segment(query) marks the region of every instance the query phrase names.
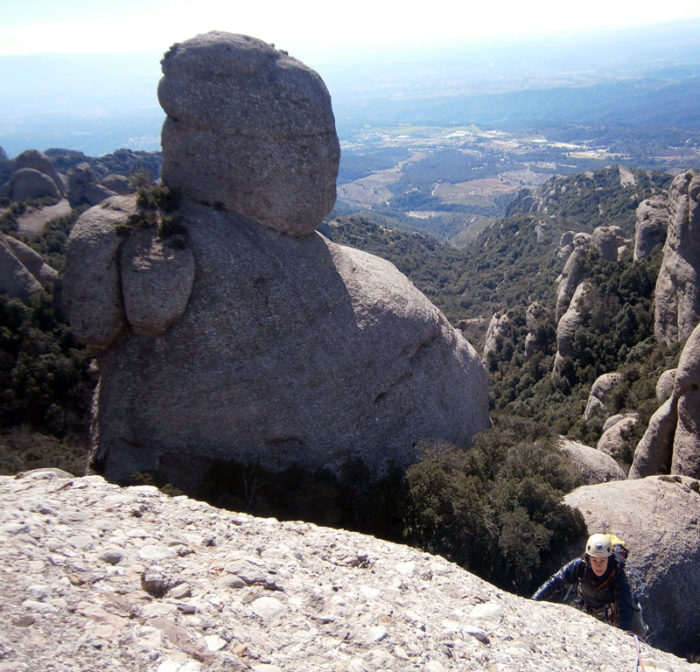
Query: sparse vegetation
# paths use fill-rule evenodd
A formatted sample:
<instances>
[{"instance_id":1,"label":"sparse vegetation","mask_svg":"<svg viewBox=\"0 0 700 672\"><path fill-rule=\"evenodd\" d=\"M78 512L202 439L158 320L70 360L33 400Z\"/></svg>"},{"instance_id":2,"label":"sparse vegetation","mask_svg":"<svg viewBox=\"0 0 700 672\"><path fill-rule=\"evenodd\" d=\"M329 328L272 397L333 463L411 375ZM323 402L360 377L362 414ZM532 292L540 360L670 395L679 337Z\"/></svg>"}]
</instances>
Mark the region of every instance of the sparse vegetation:
<instances>
[{"instance_id":1,"label":"sparse vegetation","mask_svg":"<svg viewBox=\"0 0 700 672\"><path fill-rule=\"evenodd\" d=\"M132 229L147 228L156 229L159 238L179 237L178 241L173 241L173 244L182 246L186 243L182 239L187 233L186 227L182 223L176 212L180 204L181 196L179 192L159 183L149 182L142 173L134 182L138 184L137 201L138 210L133 214L129 216L128 223L119 227L119 234L128 235Z\"/></svg>"}]
</instances>

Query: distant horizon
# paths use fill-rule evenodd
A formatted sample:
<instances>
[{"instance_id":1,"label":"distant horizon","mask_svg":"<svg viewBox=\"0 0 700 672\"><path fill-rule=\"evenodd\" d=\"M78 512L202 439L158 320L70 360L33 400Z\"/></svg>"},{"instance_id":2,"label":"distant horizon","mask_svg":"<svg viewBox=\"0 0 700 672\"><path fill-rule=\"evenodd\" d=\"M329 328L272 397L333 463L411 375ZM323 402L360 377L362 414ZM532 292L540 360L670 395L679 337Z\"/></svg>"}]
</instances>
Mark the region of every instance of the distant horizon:
<instances>
[{"instance_id":1,"label":"distant horizon","mask_svg":"<svg viewBox=\"0 0 700 672\"><path fill-rule=\"evenodd\" d=\"M376 109L389 103L395 106L405 101L410 119L410 102L424 100L426 96L452 96L491 95L524 89L579 86L651 75L668 66L683 67L680 77L689 78L700 69L700 17L693 19L624 29L610 28L578 32L576 38L564 33L551 33L537 38L532 35L504 36L487 40L446 40L439 45L368 45L363 48L339 47L335 49L315 48L303 52L289 49L289 54L320 73L331 93L339 134L358 118L358 110L369 123L377 123ZM70 148L99 157L121 148L150 151L160 150L160 129L165 116L157 101L157 84L161 76L160 61L165 51L154 48L143 51L87 55L69 53L0 55L0 145L11 158L27 149Z\"/></svg>"}]
</instances>

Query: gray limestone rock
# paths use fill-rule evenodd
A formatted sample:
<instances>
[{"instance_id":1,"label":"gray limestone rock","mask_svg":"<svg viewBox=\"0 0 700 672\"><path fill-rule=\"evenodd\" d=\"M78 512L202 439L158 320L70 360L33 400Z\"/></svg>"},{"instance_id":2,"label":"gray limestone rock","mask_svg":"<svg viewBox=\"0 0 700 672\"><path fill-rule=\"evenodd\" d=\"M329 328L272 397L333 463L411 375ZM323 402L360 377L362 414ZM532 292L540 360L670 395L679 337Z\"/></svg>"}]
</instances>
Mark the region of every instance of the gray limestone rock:
<instances>
[{"instance_id":1,"label":"gray limestone rock","mask_svg":"<svg viewBox=\"0 0 700 672\"><path fill-rule=\"evenodd\" d=\"M700 611L688 607L700 602L700 574L696 570L700 557L700 482L689 477L651 476L643 479L618 481L581 487L566 495L564 499L565 503L581 510L590 533L607 532L618 534L627 544L630 551L629 560L640 573L646 586L645 596L642 601L644 616L656 645L668 649L690 651L697 648L697 634L700 630ZM580 548L571 548L572 555L580 553Z\"/></svg>"},{"instance_id":2,"label":"gray limestone rock","mask_svg":"<svg viewBox=\"0 0 700 672\"><path fill-rule=\"evenodd\" d=\"M122 175L111 174L102 179L100 183L103 187L116 194L121 195L125 195L135 193L136 189L131 185L128 178Z\"/></svg>"},{"instance_id":3,"label":"gray limestone rock","mask_svg":"<svg viewBox=\"0 0 700 672\"><path fill-rule=\"evenodd\" d=\"M48 197L56 199L60 199L60 193L53 180L47 175L33 168L20 168L13 173L10 179L9 184L8 196L11 200L20 201Z\"/></svg>"},{"instance_id":4,"label":"gray limestone rock","mask_svg":"<svg viewBox=\"0 0 700 672\"><path fill-rule=\"evenodd\" d=\"M556 312L555 310L556 319L559 320L569 306L576 289L584 279L585 267L583 254L588 247L588 243L584 245L575 245L570 255L564 265L557 290Z\"/></svg>"},{"instance_id":5,"label":"gray limestone rock","mask_svg":"<svg viewBox=\"0 0 700 672\"><path fill-rule=\"evenodd\" d=\"M588 298L592 290L590 283L582 282L576 289L570 302L568 310L562 315L557 324L557 349L553 369L553 376L560 376L565 358L570 357L575 357L576 353L574 345L574 339L578 328L585 323L585 314L588 304Z\"/></svg>"},{"instance_id":6,"label":"gray limestone rock","mask_svg":"<svg viewBox=\"0 0 700 672\"><path fill-rule=\"evenodd\" d=\"M602 431L604 432L611 427L622 420L626 415L622 413L617 413L607 418L603 424Z\"/></svg>"},{"instance_id":7,"label":"gray limestone rock","mask_svg":"<svg viewBox=\"0 0 700 672\"><path fill-rule=\"evenodd\" d=\"M682 351L671 394L652 417L642 439L637 446L629 477L638 478L652 474L669 472L676 474L700 478L700 395L697 391L700 387L700 325L698 325L688 339Z\"/></svg>"},{"instance_id":8,"label":"gray limestone rock","mask_svg":"<svg viewBox=\"0 0 700 672\"><path fill-rule=\"evenodd\" d=\"M119 228L127 225L129 215L136 211L134 198L119 196L106 201L102 204L87 211L78 219L71 232L66 248L64 272L64 298L66 310L73 332L77 338L85 343L101 347L107 347L127 326L121 287L119 263L119 251L124 239Z\"/></svg>"},{"instance_id":9,"label":"gray limestone rock","mask_svg":"<svg viewBox=\"0 0 700 672\"><path fill-rule=\"evenodd\" d=\"M121 280L126 318L135 334L152 336L163 332L185 312L194 279L194 258L191 250L182 237L178 236L162 239L151 229L142 229L131 234L124 243L121 258Z\"/></svg>"},{"instance_id":10,"label":"gray limestone rock","mask_svg":"<svg viewBox=\"0 0 700 672\"><path fill-rule=\"evenodd\" d=\"M138 470L159 469L180 486L195 487L197 474L214 459L256 461L274 469L295 464L336 469L349 459L359 457L377 473L391 461L404 466L415 459L413 444L425 437L442 437L462 444L489 425L486 374L475 351L438 311L393 265L369 254L336 245L318 234L297 238L285 236L236 215L186 202L179 213L187 228L196 266L186 312L163 334L147 337L128 331L99 357L101 377L94 422L93 457L110 479L122 480ZM128 255L126 245L121 257L124 268Z\"/></svg>"},{"instance_id":11,"label":"gray limestone rock","mask_svg":"<svg viewBox=\"0 0 700 672\"><path fill-rule=\"evenodd\" d=\"M673 181L669 190L669 222L662 263L655 290L655 334L657 339L669 345L687 338L700 320L700 173L690 170L677 176Z\"/></svg>"},{"instance_id":12,"label":"gray limestone rock","mask_svg":"<svg viewBox=\"0 0 700 672\"><path fill-rule=\"evenodd\" d=\"M575 350L573 346L573 340L577 330L583 323L583 315L576 307L572 307L565 313L559 321L557 328L557 353L562 357L571 357L575 355Z\"/></svg>"},{"instance_id":13,"label":"gray limestone rock","mask_svg":"<svg viewBox=\"0 0 700 672\"><path fill-rule=\"evenodd\" d=\"M0 233L0 291L26 302L30 299L31 295L53 284L58 278L58 273L44 262L40 255L24 243L8 235Z\"/></svg>"},{"instance_id":14,"label":"gray limestone rock","mask_svg":"<svg viewBox=\"0 0 700 672\"><path fill-rule=\"evenodd\" d=\"M552 237L553 233L553 229L552 222L548 220L540 220L535 224L535 229L536 239L538 244L546 244L551 242Z\"/></svg>"},{"instance_id":15,"label":"gray limestone rock","mask_svg":"<svg viewBox=\"0 0 700 672\"><path fill-rule=\"evenodd\" d=\"M623 376L619 373L613 372L603 374L596 379L591 388L584 414L584 418L588 420L595 416L607 417L617 412L619 408L615 400L615 392L623 381Z\"/></svg>"},{"instance_id":16,"label":"gray limestone rock","mask_svg":"<svg viewBox=\"0 0 700 672\"><path fill-rule=\"evenodd\" d=\"M679 398L677 406L678 423L675 430L673 457L671 468L671 474L688 474L700 479L700 394L696 384L695 388L689 390Z\"/></svg>"},{"instance_id":17,"label":"gray limestone rock","mask_svg":"<svg viewBox=\"0 0 700 672\"><path fill-rule=\"evenodd\" d=\"M626 469L630 465L635 449L635 445L632 441L634 436L634 430L638 420L637 414L625 414L620 419L605 430L597 443L597 449L613 458L615 461Z\"/></svg>"},{"instance_id":18,"label":"gray limestone rock","mask_svg":"<svg viewBox=\"0 0 700 672\"><path fill-rule=\"evenodd\" d=\"M333 204L339 147L327 90L315 72L257 39L213 32L172 47L164 59L159 97L168 115L163 131L163 183L181 192L181 204L174 216L183 232L180 246L169 246L147 232L127 229L136 208L134 197L115 197L83 214L71 234L66 253L65 291L70 319L77 337L106 349L99 356L100 381L95 399L91 444L93 464L112 480L126 480L137 471L156 470L190 493L196 490L205 471L216 459L259 463L272 470L294 465L336 470L358 457L377 475L391 463L405 467L416 459L419 440L439 437L464 446L489 424L486 371L473 348L447 320L392 264L363 252L335 244L314 231Z\"/></svg>"},{"instance_id":19,"label":"gray limestone rock","mask_svg":"<svg viewBox=\"0 0 700 672\"><path fill-rule=\"evenodd\" d=\"M58 272L47 264L46 264L40 254L21 241L11 236L0 234L0 237L8 247L10 251L32 276L37 279L42 286L50 285L56 282L58 278Z\"/></svg>"},{"instance_id":20,"label":"gray limestone rock","mask_svg":"<svg viewBox=\"0 0 700 672\"><path fill-rule=\"evenodd\" d=\"M527 358L533 356L535 352L544 350L548 345L549 335L551 328L553 317L551 310L539 302L536 302L528 306L526 313L526 325L529 330L525 342L525 354Z\"/></svg>"},{"instance_id":21,"label":"gray limestone rock","mask_svg":"<svg viewBox=\"0 0 700 672\"><path fill-rule=\"evenodd\" d=\"M164 332L186 309L194 276L194 258L185 236L181 234L161 238L155 228L138 228L129 222L138 209L135 196L118 196L105 201L80 217L69 237L64 275L64 290L67 312L75 333L80 340L99 347L108 347L128 326L138 335L154 335Z\"/></svg>"},{"instance_id":22,"label":"gray limestone rock","mask_svg":"<svg viewBox=\"0 0 700 672\"><path fill-rule=\"evenodd\" d=\"M534 302L527 307L526 314L526 326L531 331L533 330L543 322L551 320L551 310L543 304L539 302Z\"/></svg>"},{"instance_id":23,"label":"gray limestone rock","mask_svg":"<svg viewBox=\"0 0 700 672\"><path fill-rule=\"evenodd\" d=\"M26 150L17 156L14 161L15 170L26 168L37 170L50 178L54 184L61 197L65 194L65 183L47 155L37 150Z\"/></svg>"},{"instance_id":24,"label":"gray limestone rock","mask_svg":"<svg viewBox=\"0 0 700 672\"><path fill-rule=\"evenodd\" d=\"M17 257L12 248L8 243L9 237L0 233L0 292L6 293L10 296L18 298L26 303L32 294L41 291L42 286L38 279Z\"/></svg>"},{"instance_id":25,"label":"gray limestone rock","mask_svg":"<svg viewBox=\"0 0 700 672\"><path fill-rule=\"evenodd\" d=\"M541 349L540 343L535 334L529 332L526 336L524 346L524 350L526 358L532 357L537 351Z\"/></svg>"},{"instance_id":26,"label":"gray limestone rock","mask_svg":"<svg viewBox=\"0 0 700 672\"><path fill-rule=\"evenodd\" d=\"M685 345L682 352L676 374L673 397L677 399L677 424L675 432L671 473L691 476L695 478L700 478L700 324L693 331Z\"/></svg>"},{"instance_id":27,"label":"gray limestone rock","mask_svg":"<svg viewBox=\"0 0 700 672\"><path fill-rule=\"evenodd\" d=\"M624 245L625 241L623 233L619 226L601 226L594 229L591 238L591 244L601 255L605 259L609 261L618 261L618 248Z\"/></svg>"},{"instance_id":28,"label":"gray limestone rock","mask_svg":"<svg viewBox=\"0 0 700 672\"><path fill-rule=\"evenodd\" d=\"M664 195L657 195L641 202L636 211L634 260L637 261L645 257L658 245L664 245L669 222L668 198Z\"/></svg>"},{"instance_id":29,"label":"gray limestone rock","mask_svg":"<svg viewBox=\"0 0 700 672\"><path fill-rule=\"evenodd\" d=\"M673 392L677 369L670 369L662 373L657 382L655 390L657 402L663 402L670 398Z\"/></svg>"},{"instance_id":30,"label":"gray limestone rock","mask_svg":"<svg viewBox=\"0 0 700 672\"><path fill-rule=\"evenodd\" d=\"M81 163L74 167L70 172L68 176L68 187L67 196L71 206L74 207L81 205L96 205L110 197L116 195L115 192L102 185L97 183L96 177L88 163Z\"/></svg>"},{"instance_id":31,"label":"gray limestone rock","mask_svg":"<svg viewBox=\"0 0 700 672\"><path fill-rule=\"evenodd\" d=\"M628 476L632 479L669 472L673 454L673 442L677 418L676 404L674 399L668 398L652 416L645 432L635 449L633 460Z\"/></svg>"},{"instance_id":32,"label":"gray limestone rock","mask_svg":"<svg viewBox=\"0 0 700 672\"><path fill-rule=\"evenodd\" d=\"M333 206L336 194L335 185L339 159L339 147L329 94L322 80L313 70L264 42L250 37L220 32L211 32L173 46L162 61L163 76L158 89L159 100L167 115L162 133L163 155L162 179L167 186L181 190L186 197L209 204L219 204L229 211L243 215L280 232L302 235L315 231Z\"/></svg>"},{"instance_id":33,"label":"gray limestone rock","mask_svg":"<svg viewBox=\"0 0 700 672\"><path fill-rule=\"evenodd\" d=\"M574 248L573 242L575 234L575 231L565 231L561 236L557 253L557 259L561 262L562 266L566 263Z\"/></svg>"},{"instance_id":34,"label":"gray limestone rock","mask_svg":"<svg viewBox=\"0 0 700 672\"><path fill-rule=\"evenodd\" d=\"M594 448L562 437L559 442L559 449L566 454L580 473L584 483L589 484L601 483L613 480L620 480L626 478L626 474L612 457Z\"/></svg>"},{"instance_id":35,"label":"gray limestone rock","mask_svg":"<svg viewBox=\"0 0 700 672\"><path fill-rule=\"evenodd\" d=\"M509 334L512 328L512 313L509 311L503 311L493 315L486 332L482 356L485 360L489 355L496 355L500 350L503 339Z\"/></svg>"}]
</instances>

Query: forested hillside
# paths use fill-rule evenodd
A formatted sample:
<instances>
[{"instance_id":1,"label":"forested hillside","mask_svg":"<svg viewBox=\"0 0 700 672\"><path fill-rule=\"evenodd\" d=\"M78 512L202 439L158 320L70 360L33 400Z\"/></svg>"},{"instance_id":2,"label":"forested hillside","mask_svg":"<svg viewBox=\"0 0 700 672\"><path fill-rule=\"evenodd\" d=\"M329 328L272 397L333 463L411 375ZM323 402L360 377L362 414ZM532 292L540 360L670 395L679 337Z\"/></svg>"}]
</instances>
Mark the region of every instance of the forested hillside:
<instances>
[{"instance_id":1,"label":"forested hillside","mask_svg":"<svg viewBox=\"0 0 700 672\"><path fill-rule=\"evenodd\" d=\"M550 180L538 191L521 193L508 207L509 216L494 223L465 248L458 250L426 236L389 229L360 218L338 218L330 224L331 235L336 242L357 246L389 259L441 308L455 326L460 327L477 349L482 350L487 327L494 313L509 312L509 334L500 342L499 351L488 356L492 409L547 424L558 433L595 443L601 432L600 424L581 421L591 384L600 374L621 369L629 379L619 407L653 412L653 386L659 374L671 366L678 349L668 350L653 339L653 291L660 263L660 248L639 263L632 260L632 242L618 261L607 261L593 251L587 255L585 276L593 277L606 310L577 333L585 355L567 364L565 375L554 381L551 374L556 347L556 322L554 316L557 291L556 281L562 270L559 242L566 231L592 233L599 226L618 226L627 240L634 241L635 211L641 201L665 190L672 177L667 174L642 171L620 171L617 167ZM539 301L551 314L538 325L542 348L532 356L525 356L526 308ZM608 309L613 304L618 307L611 320Z\"/></svg>"}]
</instances>

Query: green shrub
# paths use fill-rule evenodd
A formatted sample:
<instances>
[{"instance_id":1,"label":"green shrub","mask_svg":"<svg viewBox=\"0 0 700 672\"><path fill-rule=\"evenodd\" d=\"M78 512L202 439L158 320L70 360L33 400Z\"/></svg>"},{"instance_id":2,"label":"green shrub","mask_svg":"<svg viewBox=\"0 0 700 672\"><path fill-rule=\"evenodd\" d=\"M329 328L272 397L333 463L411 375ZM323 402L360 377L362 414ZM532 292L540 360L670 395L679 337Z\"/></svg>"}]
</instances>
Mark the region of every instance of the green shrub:
<instances>
[{"instance_id":1,"label":"green shrub","mask_svg":"<svg viewBox=\"0 0 700 672\"><path fill-rule=\"evenodd\" d=\"M138 209L129 216L127 223L117 227L117 233L122 236L128 236L133 229L147 228L156 230L161 239L178 237L173 242L176 246L181 248L185 246L186 227L176 212L180 206L181 195L178 190L143 179L137 182L142 185L138 187L137 203Z\"/></svg>"},{"instance_id":2,"label":"green shrub","mask_svg":"<svg viewBox=\"0 0 700 672\"><path fill-rule=\"evenodd\" d=\"M39 431L58 437L74 434L85 435L89 421L90 402L94 385L89 372L89 365L94 353L75 341L51 294L41 292L34 295L28 304L0 293L0 391L0 425L6 428L21 425L27 425Z\"/></svg>"},{"instance_id":3,"label":"green shrub","mask_svg":"<svg viewBox=\"0 0 700 672\"><path fill-rule=\"evenodd\" d=\"M408 502L405 533L408 541L428 551L440 554L502 588L524 594L529 593L558 566L557 546L585 535L585 526L581 513L562 504L562 496L580 483L579 475L556 446L555 437L546 429L524 420L500 416L492 429L477 435L472 450L464 451L452 446L428 444L423 446L426 452L422 461L410 467L407 472Z\"/></svg>"}]
</instances>

